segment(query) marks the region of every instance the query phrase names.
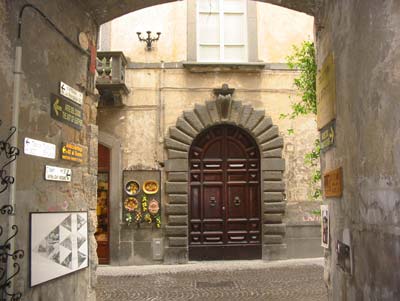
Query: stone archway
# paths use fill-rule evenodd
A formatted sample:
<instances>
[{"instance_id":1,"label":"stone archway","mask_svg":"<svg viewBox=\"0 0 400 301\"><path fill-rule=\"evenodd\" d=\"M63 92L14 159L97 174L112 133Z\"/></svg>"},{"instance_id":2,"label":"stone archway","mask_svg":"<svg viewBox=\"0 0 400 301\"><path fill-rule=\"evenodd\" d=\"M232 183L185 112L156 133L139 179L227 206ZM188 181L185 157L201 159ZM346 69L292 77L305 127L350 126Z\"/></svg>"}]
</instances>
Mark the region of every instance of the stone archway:
<instances>
[{"instance_id":1,"label":"stone archway","mask_svg":"<svg viewBox=\"0 0 400 301\"><path fill-rule=\"evenodd\" d=\"M194 110L186 111L177 119L176 126L170 127L165 143L168 159L165 163L165 169L167 177L165 191L167 196L166 211L166 235L167 241L164 259L164 263L183 263L188 261L188 173L189 167L188 160L189 150L194 138L205 129L215 125L226 123L235 125L245 130L257 141L261 154L261 182L263 235L262 259L267 260L273 260L285 258L286 245L284 243L284 237L286 228L282 220L285 209L284 194L285 185L282 180L286 162L282 158L283 139L279 134L278 126L273 125L272 120L263 110L255 110L249 105L244 105L239 101L233 101L230 96L219 95L217 101L208 101L204 105L196 104Z\"/></svg>"},{"instance_id":2,"label":"stone archway","mask_svg":"<svg viewBox=\"0 0 400 301\"><path fill-rule=\"evenodd\" d=\"M179 0L151 0L143 1L133 0L129 1L113 0L109 0L105 3L100 4L95 0L85 0L84 6L86 11L90 13L94 17L98 24L102 24L128 13L148 7L171 2L177 1ZM256 1L269 3L301 12L311 15L315 15L317 4L317 0L256 0Z\"/></svg>"}]
</instances>

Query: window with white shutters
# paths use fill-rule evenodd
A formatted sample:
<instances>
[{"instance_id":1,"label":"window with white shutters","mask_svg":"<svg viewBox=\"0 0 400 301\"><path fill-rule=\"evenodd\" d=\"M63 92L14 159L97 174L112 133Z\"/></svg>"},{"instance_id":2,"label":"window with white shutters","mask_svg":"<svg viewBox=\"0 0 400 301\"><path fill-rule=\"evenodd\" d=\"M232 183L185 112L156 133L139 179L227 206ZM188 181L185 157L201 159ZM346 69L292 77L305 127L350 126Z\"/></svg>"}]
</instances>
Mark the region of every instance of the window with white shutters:
<instances>
[{"instance_id":1,"label":"window with white shutters","mask_svg":"<svg viewBox=\"0 0 400 301\"><path fill-rule=\"evenodd\" d=\"M247 31L246 0L197 0L197 60L201 62L247 62Z\"/></svg>"}]
</instances>

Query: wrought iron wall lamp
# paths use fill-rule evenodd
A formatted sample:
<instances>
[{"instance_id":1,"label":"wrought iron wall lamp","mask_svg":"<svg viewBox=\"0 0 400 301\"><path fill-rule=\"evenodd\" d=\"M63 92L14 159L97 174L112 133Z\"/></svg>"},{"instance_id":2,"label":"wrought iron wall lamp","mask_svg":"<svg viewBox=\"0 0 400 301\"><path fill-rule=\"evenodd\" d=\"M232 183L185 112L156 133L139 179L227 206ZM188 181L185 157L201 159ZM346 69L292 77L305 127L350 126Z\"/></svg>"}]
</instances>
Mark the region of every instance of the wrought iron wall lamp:
<instances>
[{"instance_id":1,"label":"wrought iron wall lamp","mask_svg":"<svg viewBox=\"0 0 400 301\"><path fill-rule=\"evenodd\" d=\"M146 49L147 51L151 51L152 49L152 43L159 40L161 33L162 32L157 32L157 37L153 38L151 36L151 31L146 31L147 35L147 38L142 38L141 36L141 32L137 32L136 34L138 35L139 41L145 42L146 44Z\"/></svg>"}]
</instances>

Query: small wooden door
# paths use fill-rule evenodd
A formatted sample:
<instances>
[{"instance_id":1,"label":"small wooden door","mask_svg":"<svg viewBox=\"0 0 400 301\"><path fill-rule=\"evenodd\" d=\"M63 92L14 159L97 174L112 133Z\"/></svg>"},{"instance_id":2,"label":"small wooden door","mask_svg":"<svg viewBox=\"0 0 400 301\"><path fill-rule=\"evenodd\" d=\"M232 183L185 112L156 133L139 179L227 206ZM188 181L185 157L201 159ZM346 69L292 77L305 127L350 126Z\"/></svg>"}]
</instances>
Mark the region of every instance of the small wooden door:
<instances>
[{"instance_id":1,"label":"small wooden door","mask_svg":"<svg viewBox=\"0 0 400 301\"><path fill-rule=\"evenodd\" d=\"M110 177L110 149L100 144L98 146L98 176L97 199L97 217L98 223L96 231L95 236L97 243L97 253L100 264L109 264L109 240L110 236L109 229L109 222L110 218L109 205Z\"/></svg>"},{"instance_id":2,"label":"small wooden door","mask_svg":"<svg viewBox=\"0 0 400 301\"><path fill-rule=\"evenodd\" d=\"M230 125L219 125L209 129L197 137L191 146L189 158L190 169L189 214L189 260L251 259L261 259L261 227L260 176L260 157L258 147L254 140L241 128Z\"/></svg>"}]
</instances>

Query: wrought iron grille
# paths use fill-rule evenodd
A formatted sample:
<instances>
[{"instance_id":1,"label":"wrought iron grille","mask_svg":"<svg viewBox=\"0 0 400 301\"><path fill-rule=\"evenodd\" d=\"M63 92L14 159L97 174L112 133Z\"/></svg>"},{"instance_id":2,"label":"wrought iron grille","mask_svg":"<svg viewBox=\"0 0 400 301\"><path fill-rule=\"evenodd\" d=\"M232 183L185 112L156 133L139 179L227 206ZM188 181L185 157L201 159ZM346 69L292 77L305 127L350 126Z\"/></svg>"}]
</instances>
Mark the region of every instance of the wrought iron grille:
<instances>
[{"instance_id":1,"label":"wrought iron grille","mask_svg":"<svg viewBox=\"0 0 400 301\"><path fill-rule=\"evenodd\" d=\"M12 231L8 231L3 225L0 225L0 300L5 301L10 300L14 301L22 299L22 293L12 291L12 282L19 273L21 268L19 262L24 256L24 250L14 250L12 247L12 243L18 233L18 225L8 225ZM10 185L14 184L15 178L7 173L9 165L16 160L20 152L18 148L10 144L10 140L16 131L16 127L11 127L8 137L5 139L0 139L0 194L6 191ZM0 217L2 219L14 214L14 208L10 205L0 205ZM0 127L2 124L1 119L0 121Z\"/></svg>"}]
</instances>

